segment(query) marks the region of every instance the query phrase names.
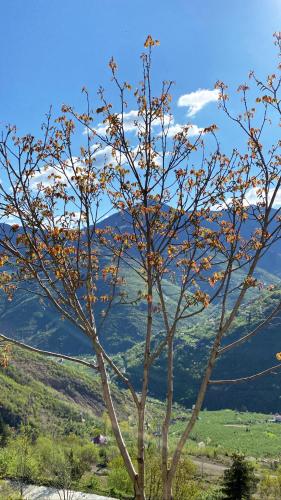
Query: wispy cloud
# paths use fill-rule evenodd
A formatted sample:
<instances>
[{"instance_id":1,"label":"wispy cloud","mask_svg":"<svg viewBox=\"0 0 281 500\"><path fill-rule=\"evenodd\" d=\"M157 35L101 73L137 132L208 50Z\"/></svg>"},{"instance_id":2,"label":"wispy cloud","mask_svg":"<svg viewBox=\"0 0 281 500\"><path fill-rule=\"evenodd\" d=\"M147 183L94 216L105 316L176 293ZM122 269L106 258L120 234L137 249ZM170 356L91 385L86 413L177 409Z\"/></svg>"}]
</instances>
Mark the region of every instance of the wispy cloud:
<instances>
[{"instance_id":1,"label":"wispy cloud","mask_svg":"<svg viewBox=\"0 0 281 500\"><path fill-rule=\"evenodd\" d=\"M30 186L33 189L43 186L41 187L45 188L51 186L58 182L68 182L68 175L71 176L73 169L77 167L82 165L80 161L77 157L73 156L70 160L70 158L64 161L63 164L51 165L42 168L34 173L31 179Z\"/></svg>"},{"instance_id":2,"label":"wispy cloud","mask_svg":"<svg viewBox=\"0 0 281 500\"><path fill-rule=\"evenodd\" d=\"M188 111L187 116L193 116L197 113L206 105L211 102L217 101L219 97L219 90L217 89L212 90L206 89L199 89L195 91L187 94L182 95L178 100L178 106L183 107L187 107Z\"/></svg>"},{"instance_id":3,"label":"wispy cloud","mask_svg":"<svg viewBox=\"0 0 281 500\"><path fill-rule=\"evenodd\" d=\"M244 199L244 206L247 207L251 206L255 206L264 200L264 192L260 193L260 188L250 188L247 192ZM214 205L210 208L214 211L218 211L222 210L227 209L228 206L231 206L233 200L231 197L227 197L225 201ZM277 209L281 207L281 189L279 189L273 203L273 208ZM274 188L270 188L268 192L268 198L270 201L274 193Z\"/></svg>"},{"instance_id":4,"label":"wispy cloud","mask_svg":"<svg viewBox=\"0 0 281 500\"><path fill-rule=\"evenodd\" d=\"M123 126L125 131L134 131L137 129L138 121L139 123L138 111L136 110L132 110L127 113L124 113L123 116ZM121 118L121 115L118 116Z\"/></svg>"},{"instance_id":5,"label":"wispy cloud","mask_svg":"<svg viewBox=\"0 0 281 500\"><path fill-rule=\"evenodd\" d=\"M260 196L256 193L259 191L258 188L252 188L250 189L249 189L246 195L245 205L255 205L259 202L263 201L264 196L263 192ZM275 198L273 205L274 208L280 208L281 206L281 189L279 189ZM269 200L271 199L274 193L274 188L270 188L268 192L268 196Z\"/></svg>"},{"instance_id":6,"label":"wispy cloud","mask_svg":"<svg viewBox=\"0 0 281 500\"><path fill-rule=\"evenodd\" d=\"M119 113L118 118L123 121L123 127L125 132L132 132L137 133L138 130L143 130L145 126L144 118L138 114L138 110L131 110L123 114L123 118ZM166 113L162 119L158 118L154 118L152 124L152 128L156 128L162 126L163 122L164 126L174 122L173 117ZM99 123L92 128L101 136L105 135L109 124ZM83 132L84 135L91 134L91 130L86 127Z\"/></svg>"},{"instance_id":7,"label":"wispy cloud","mask_svg":"<svg viewBox=\"0 0 281 500\"><path fill-rule=\"evenodd\" d=\"M186 127L187 127L187 125L175 124L169 127L167 135L169 137L173 137L178 133L182 132L183 128ZM190 137L192 137L200 134L203 130L203 129L194 124L190 124L189 127L187 136Z\"/></svg>"},{"instance_id":8,"label":"wispy cloud","mask_svg":"<svg viewBox=\"0 0 281 500\"><path fill-rule=\"evenodd\" d=\"M123 114L123 123L124 131L129 132L136 132L138 127L139 121L138 111L136 110L132 110L128 112ZM94 126L94 130L100 135L105 135L108 127L108 124L100 123L99 122L95 128ZM87 135L90 131L89 129L85 128L83 132L84 135ZM121 121L122 117L120 113L118 116Z\"/></svg>"}]
</instances>

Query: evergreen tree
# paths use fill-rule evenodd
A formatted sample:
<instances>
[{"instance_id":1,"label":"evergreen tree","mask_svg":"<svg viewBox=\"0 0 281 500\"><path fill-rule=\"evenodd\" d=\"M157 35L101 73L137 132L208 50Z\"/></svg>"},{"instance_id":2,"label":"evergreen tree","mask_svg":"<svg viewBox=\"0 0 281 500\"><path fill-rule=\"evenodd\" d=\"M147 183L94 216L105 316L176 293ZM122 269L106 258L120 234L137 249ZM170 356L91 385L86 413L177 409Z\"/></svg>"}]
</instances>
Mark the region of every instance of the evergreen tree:
<instances>
[{"instance_id":1,"label":"evergreen tree","mask_svg":"<svg viewBox=\"0 0 281 500\"><path fill-rule=\"evenodd\" d=\"M232 458L233 458L233 462L230 468L226 470L224 474L223 487L223 496L224 500L250 500L255 492L257 488L258 479L255 476L254 471L254 467L246 461L244 456L239 454L234 454Z\"/></svg>"},{"instance_id":2,"label":"evergreen tree","mask_svg":"<svg viewBox=\"0 0 281 500\"><path fill-rule=\"evenodd\" d=\"M4 447L6 445L9 434L9 430L8 426L4 421L1 415L0 416L0 447Z\"/></svg>"}]
</instances>

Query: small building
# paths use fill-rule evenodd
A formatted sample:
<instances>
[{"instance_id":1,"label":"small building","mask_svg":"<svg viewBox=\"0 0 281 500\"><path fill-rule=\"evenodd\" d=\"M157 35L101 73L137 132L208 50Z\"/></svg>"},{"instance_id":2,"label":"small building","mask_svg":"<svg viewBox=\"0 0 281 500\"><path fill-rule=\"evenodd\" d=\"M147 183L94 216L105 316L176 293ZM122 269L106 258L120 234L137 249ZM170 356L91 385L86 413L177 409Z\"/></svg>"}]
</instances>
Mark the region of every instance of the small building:
<instances>
[{"instance_id":1,"label":"small building","mask_svg":"<svg viewBox=\"0 0 281 500\"><path fill-rule=\"evenodd\" d=\"M281 423L281 415L279 414L275 414L277 415L273 416L273 418L268 420L269 423Z\"/></svg>"}]
</instances>

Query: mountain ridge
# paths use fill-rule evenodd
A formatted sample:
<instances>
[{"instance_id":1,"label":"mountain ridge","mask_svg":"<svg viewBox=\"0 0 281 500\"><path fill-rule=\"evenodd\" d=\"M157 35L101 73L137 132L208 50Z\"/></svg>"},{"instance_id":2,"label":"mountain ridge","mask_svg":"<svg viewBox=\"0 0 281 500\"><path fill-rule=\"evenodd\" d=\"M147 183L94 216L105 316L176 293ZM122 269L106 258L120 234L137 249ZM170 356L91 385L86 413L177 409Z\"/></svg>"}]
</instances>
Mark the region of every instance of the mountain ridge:
<instances>
[{"instance_id":1,"label":"mountain ridge","mask_svg":"<svg viewBox=\"0 0 281 500\"><path fill-rule=\"evenodd\" d=\"M40 303L36 296L23 291L17 291L13 300L9 301L3 293L0 297L0 311L1 331L5 334L40 348L57 352L80 355L92 354L92 347L89 340L67 320L63 321L52 305L48 303ZM176 370L180 374L179 379L183 380L188 373L187 384L180 383L175 392L177 401L190 405L194 399L195 390L199 383L205 360L209 347L210 338L212 331L212 320L216 315L216 306L211 306L203 314L199 320L195 319L188 325L180 325L176 349ZM114 355L121 365L125 364L136 385L140 367L130 362L131 353L138 353L135 359L140 359L140 351L145 332L145 312L146 305L144 301L139 301L138 305L114 304L111 315L104 324L101 334L101 340L109 354ZM281 240L275 245L275 252L271 251L265 255L258 268L258 276L266 285L271 284L279 285L281 269ZM143 286L135 272L123 265L122 272L127 282L126 286L130 299L137 297L138 291ZM99 223L99 228L104 228L108 225L114 225L124 232L130 229L130 221L120 212L116 212ZM156 397L165 397L165 393L159 385L159 380L163 380L165 374L159 365L154 371L151 379L152 395ZM175 305L173 297L178 293L177 284L167 280L164 282L165 294L169 299L166 305L171 313ZM232 359L239 365L241 363L235 354L230 354L226 363L219 361L217 372L218 378L225 378L227 364L232 366ZM217 405L222 408L221 393L225 395L225 400L233 404L233 400L227 395L232 393L223 388L208 391L216 394ZM280 350L280 343L276 334L270 345L268 355L264 356L265 361L269 362L274 353ZM161 319L155 315L154 320L154 332L160 332L163 326ZM235 392L240 394L237 405L243 405L246 396L240 390ZM245 364L250 367L251 352L245 350ZM96 308L97 320L101 317L103 304L98 304ZM236 328L237 332L244 332L248 320L244 318L244 324ZM261 295L266 294L266 290L252 296L253 302ZM262 351L262 345L254 343L254 350ZM252 311L248 312L253 318L257 316L254 305ZM265 403L269 410L275 406L272 401ZM209 395L207 395L207 404L211 406ZM235 335L235 331L231 331L231 335ZM102 280L98 285L103 286ZM191 389L184 386L190 385ZM268 297L274 296L269 293ZM199 352L200 356L195 355Z\"/></svg>"}]
</instances>

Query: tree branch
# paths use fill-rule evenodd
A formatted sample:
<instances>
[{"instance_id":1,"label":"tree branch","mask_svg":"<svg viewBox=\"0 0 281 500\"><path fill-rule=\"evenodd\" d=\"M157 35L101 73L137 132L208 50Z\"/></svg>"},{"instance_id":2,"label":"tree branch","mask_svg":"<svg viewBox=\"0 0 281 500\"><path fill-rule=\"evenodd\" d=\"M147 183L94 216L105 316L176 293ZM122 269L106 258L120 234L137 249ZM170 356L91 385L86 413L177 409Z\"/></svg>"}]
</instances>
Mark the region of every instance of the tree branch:
<instances>
[{"instance_id":1,"label":"tree branch","mask_svg":"<svg viewBox=\"0 0 281 500\"><path fill-rule=\"evenodd\" d=\"M250 381L254 380L259 377L275 372L275 370L281 369L281 362L280 364L273 366L272 367L262 371L250 376L238 378L239 379L232 379L226 380L228 379L222 380L209 380L209 384L233 384Z\"/></svg>"},{"instance_id":2,"label":"tree branch","mask_svg":"<svg viewBox=\"0 0 281 500\"><path fill-rule=\"evenodd\" d=\"M6 336L2 334L0 334L0 339L6 342L9 342L22 348L29 351L48 356L55 357L62 359L63 359L74 362L95 370L98 370L98 367L94 364L81 359L66 355L62 354L39 349L31 346L19 341Z\"/></svg>"},{"instance_id":3,"label":"tree branch","mask_svg":"<svg viewBox=\"0 0 281 500\"><path fill-rule=\"evenodd\" d=\"M278 312L281 311L281 301L276 308L272 311L268 317L253 330L239 339L221 348L218 353L219 356L230 350L235 347L245 342L252 337L257 334L260 329L264 326L274 317L275 317Z\"/></svg>"}]
</instances>

